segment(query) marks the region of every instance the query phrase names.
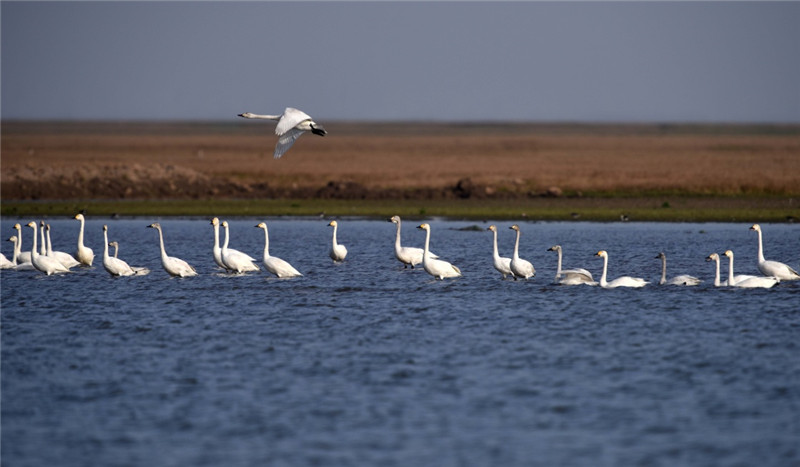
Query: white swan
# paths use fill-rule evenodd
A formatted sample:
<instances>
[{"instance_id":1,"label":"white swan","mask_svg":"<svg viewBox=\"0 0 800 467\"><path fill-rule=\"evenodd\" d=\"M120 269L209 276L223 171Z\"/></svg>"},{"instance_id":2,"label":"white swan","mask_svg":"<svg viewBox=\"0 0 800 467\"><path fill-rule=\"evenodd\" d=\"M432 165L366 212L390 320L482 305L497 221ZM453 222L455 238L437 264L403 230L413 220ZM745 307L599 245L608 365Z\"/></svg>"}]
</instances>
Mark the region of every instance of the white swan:
<instances>
[{"instance_id":1,"label":"white swan","mask_svg":"<svg viewBox=\"0 0 800 467\"><path fill-rule=\"evenodd\" d=\"M690 275L679 275L667 280L666 277L666 256L664 252L660 252L654 259L661 259L662 265L662 272L659 284L660 285L694 286L703 281Z\"/></svg>"},{"instance_id":2,"label":"white swan","mask_svg":"<svg viewBox=\"0 0 800 467\"><path fill-rule=\"evenodd\" d=\"M107 225L103 225L104 242L103 265L107 272L113 276L122 276L145 275L149 273L149 269L140 267L131 267L124 261L116 257L117 250L114 257L109 256L109 246L114 246L118 249L118 242L108 242Z\"/></svg>"},{"instance_id":3,"label":"white swan","mask_svg":"<svg viewBox=\"0 0 800 467\"><path fill-rule=\"evenodd\" d=\"M597 285L597 282L593 278L592 274L587 270L582 268L578 268L562 270L562 247L559 245L554 245L546 251L556 251L558 256L557 263L557 271L553 282L563 285L579 285L583 284L588 285Z\"/></svg>"},{"instance_id":4,"label":"white swan","mask_svg":"<svg viewBox=\"0 0 800 467\"><path fill-rule=\"evenodd\" d=\"M486 229L493 232L493 265L496 270L501 273L504 280L510 275L513 277L513 273L510 268L511 258L500 256L498 251L497 236L497 229L495 225L491 225Z\"/></svg>"},{"instance_id":5,"label":"white swan","mask_svg":"<svg viewBox=\"0 0 800 467\"><path fill-rule=\"evenodd\" d=\"M263 229L265 234L265 243L263 255L263 262L266 269L271 273L275 275L279 278L301 277L303 275L298 271L288 262L278 257L270 256L269 251L269 236L267 226L265 222L261 222L254 227Z\"/></svg>"},{"instance_id":6,"label":"white swan","mask_svg":"<svg viewBox=\"0 0 800 467\"><path fill-rule=\"evenodd\" d=\"M635 278L628 276L622 276L610 282L607 281L607 276L608 254L605 250L601 250L594 256L600 256L604 259L603 272L600 281L600 286L604 288L629 287L637 288L645 286L648 282L641 278Z\"/></svg>"},{"instance_id":7,"label":"white swan","mask_svg":"<svg viewBox=\"0 0 800 467\"><path fill-rule=\"evenodd\" d=\"M395 255L398 260L404 264L404 268L411 266L412 269L418 264L422 263L424 251L422 248L410 247L403 247L401 244L401 220L399 216L395 215L388 220L396 225L395 251ZM432 258L438 258L438 256L430 252Z\"/></svg>"},{"instance_id":8,"label":"white swan","mask_svg":"<svg viewBox=\"0 0 800 467\"><path fill-rule=\"evenodd\" d=\"M706 261L715 261L716 265L716 269L714 283L713 283L715 287L719 287L723 285L720 281L720 259L718 253L711 253L706 259Z\"/></svg>"},{"instance_id":9,"label":"white swan","mask_svg":"<svg viewBox=\"0 0 800 467\"><path fill-rule=\"evenodd\" d=\"M150 270L146 267L139 267L131 266L131 269L135 272L137 276L143 276L149 274ZM114 248L114 258L118 258L119 247L119 243L115 241L110 241L112 242L108 242L108 246Z\"/></svg>"},{"instance_id":10,"label":"white swan","mask_svg":"<svg viewBox=\"0 0 800 467\"><path fill-rule=\"evenodd\" d=\"M758 277L753 275L734 275L734 255L731 250L727 250L723 255L729 258L729 272L728 279L722 284L728 286L736 286L740 282L750 279Z\"/></svg>"},{"instance_id":11,"label":"white swan","mask_svg":"<svg viewBox=\"0 0 800 467\"><path fill-rule=\"evenodd\" d=\"M222 259L222 249L219 245L219 229L220 223L218 218L214 217L210 222L214 229L214 245L212 251L215 263L221 268L227 271L232 271L229 267L225 265ZM229 255L240 257L247 259L252 263L257 260L238 250L228 248ZM227 238L227 230L226 232L226 240Z\"/></svg>"},{"instance_id":12,"label":"white swan","mask_svg":"<svg viewBox=\"0 0 800 467\"><path fill-rule=\"evenodd\" d=\"M333 227L332 244L329 254L332 259L336 261L340 262L344 260L347 254L347 248L343 245L337 243L337 233L338 225L337 221L333 220L327 225Z\"/></svg>"},{"instance_id":13,"label":"white swan","mask_svg":"<svg viewBox=\"0 0 800 467\"><path fill-rule=\"evenodd\" d=\"M17 264L31 263L32 256L30 251L22 251L22 228L20 224L16 223L13 228L17 231L17 240L16 244L17 254Z\"/></svg>"},{"instance_id":14,"label":"white swan","mask_svg":"<svg viewBox=\"0 0 800 467\"><path fill-rule=\"evenodd\" d=\"M762 230L758 224L755 224L749 228L755 231L758 233L758 270L765 276L774 276L781 280L800 280L800 275L796 270L785 264L777 261L767 260L766 261L763 253Z\"/></svg>"},{"instance_id":15,"label":"white swan","mask_svg":"<svg viewBox=\"0 0 800 467\"><path fill-rule=\"evenodd\" d=\"M260 270L259 267L254 263L256 259L240 251L228 247L230 237L229 234L229 225L227 221L223 221L222 226L225 230L225 240L221 252L221 258L223 263L227 269L233 272L240 273Z\"/></svg>"},{"instance_id":16,"label":"white swan","mask_svg":"<svg viewBox=\"0 0 800 467\"><path fill-rule=\"evenodd\" d=\"M68 253L61 251L56 251L52 249L51 237L50 232L51 228L50 224L45 224L46 234L46 246L47 256L54 257L60 262L67 268L69 269L73 267L79 266L80 264L73 256Z\"/></svg>"},{"instance_id":17,"label":"white swan","mask_svg":"<svg viewBox=\"0 0 800 467\"><path fill-rule=\"evenodd\" d=\"M509 265L515 279L519 277L526 279L535 276L535 269L530 262L519 257L519 244L521 232L518 225L514 224L509 228L516 231L516 236L514 252Z\"/></svg>"},{"instance_id":18,"label":"white swan","mask_svg":"<svg viewBox=\"0 0 800 467\"><path fill-rule=\"evenodd\" d=\"M284 155L299 137L307 131L320 136L324 136L328 133L322 126L313 121L311 117L305 113L295 108L287 107L282 115L260 115L247 112L237 115L241 117L253 119L265 119L278 121L275 132L279 137L274 153L274 158L277 159Z\"/></svg>"},{"instance_id":19,"label":"white swan","mask_svg":"<svg viewBox=\"0 0 800 467\"><path fill-rule=\"evenodd\" d=\"M11 261L13 265L13 270L24 271L36 270L33 265L30 261L22 262L18 261L20 247L20 243L17 236L12 236L7 240L14 244L14 250Z\"/></svg>"},{"instance_id":20,"label":"white swan","mask_svg":"<svg viewBox=\"0 0 800 467\"><path fill-rule=\"evenodd\" d=\"M13 269L15 266L15 264L7 258L4 254L0 254L0 269Z\"/></svg>"},{"instance_id":21,"label":"white swan","mask_svg":"<svg viewBox=\"0 0 800 467\"><path fill-rule=\"evenodd\" d=\"M85 246L83 241L84 239L84 233L85 219L83 215L79 213L73 218L80 221L81 224L78 238L76 254L74 256L80 263L87 266L91 266L94 258L94 254L91 248Z\"/></svg>"},{"instance_id":22,"label":"white swan","mask_svg":"<svg viewBox=\"0 0 800 467\"><path fill-rule=\"evenodd\" d=\"M780 282L779 278L772 276L745 276L747 275L734 276L733 269L733 253L731 250L727 250L724 255L730 258L729 271L729 276L728 285L731 285L735 287L746 288L771 288Z\"/></svg>"},{"instance_id":23,"label":"white swan","mask_svg":"<svg viewBox=\"0 0 800 467\"><path fill-rule=\"evenodd\" d=\"M458 277L462 275L462 274L459 268L446 261L431 257L429 246L431 231L430 224L424 223L416 227L426 231L426 237L424 245L423 262L422 262L424 270L435 278L442 279L447 278Z\"/></svg>"},{"instance_id":24,"label":"white swan","mask_svg":"<svg viewBox=\"0 0 800 467\"><path fill-rule=\"evenodd\" d=\"M158 223L154 223L146 227L157 229L159 235L162 266L171 276L180 277L187 277L196 276L197 274L196 270L185 261L176 257L171 257L167 255L164 244L163 235L160 224Z\"/></svg>"},{"instance_id":25,"label":"white swan","mask_svg":"<svg viewBox=\"0 0 800 467\"><path fill-rule=\"evenodd\" d=\"M32 264L38 271L43 272L49 276L55 273L69 272L69 270L54 258L40 255L37 249L37 226L36 222L30 222L27 226L32 228L34 233L33 235L32 260Z\"/></svg>"},{"instance_id":26,"label":"white swan","mask_svg":"<svg viewBox=\"0 0 800 467\"><path fill-rule=\"evenodd\" d=\"M113 257L116 258L118 257L119 246L118 242L114 241L110 242L107 245L114 248L114 253Z\"/></svg>"}]
</instances>

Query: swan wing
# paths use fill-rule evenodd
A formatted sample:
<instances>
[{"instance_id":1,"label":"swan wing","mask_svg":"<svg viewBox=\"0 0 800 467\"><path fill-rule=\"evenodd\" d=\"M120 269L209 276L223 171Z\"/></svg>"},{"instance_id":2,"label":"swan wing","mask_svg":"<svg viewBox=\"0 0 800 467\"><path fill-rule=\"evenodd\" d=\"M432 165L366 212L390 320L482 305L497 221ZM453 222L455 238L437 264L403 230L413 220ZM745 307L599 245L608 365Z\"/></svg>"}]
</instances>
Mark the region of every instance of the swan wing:
<instances>
[{"instance_id":1,"label":"swan wing","mask_svg":"<svg viewBox=\"0 0 800 467\"><path fill-rule=\"evenodd\" d=\"M185 261L179 258L175 257L167 257L168 263L164 266L169 266L167 269L170 274L177 276L184 277L193 276L197 274L195 269Z\"/></svg>"},{"instance_id":2,"label":"swan wing","mask_svg":"<svg viewBox=\"0 0 800 467\"><path fill-rule=\"evenodd\" d=\"M72 255L62 251L53 251L52 253L54 258L61 262L65 267L70 268L81 265Z\"/></svg>"},{"instance_id":3,"label":"swan wing","mask_svg":"<svg viewBox=\"0 0 800 467\"><path fill-rule=\"evenodd\" d=\"M758 264L758 268L763 275L768 276L773 276L783 280L796 280L800 279L800 275L796 270L785 264L777 261L767 260Z\"/></svg>"},{"instance_id":4,"label":"swan wing","mask_svg":"<svg viewBox=\"0 0 800 467\"><path fill-rule=\"evenodd\" d=\"M691 286L700 284L703 281L693 276L687 275L680 275L672 278L666 282L666 285Z\"/></svg>"},{"instance_id":5,"label":"swan wing","mask_svg":"<svg viewBox=\"0 0 800 467\"><path fill-rule=\"evenodd\" d=\"M616 287L629 287L636 288L645 286L648 282L641 278L635 278L628 276L624 276L616 279L610 282L608 282L607 287L611 288Z\"/></svg>"},{"instance_id":6,"label":"swan wing","mask_svg":"<svg viewBox=\"0 0 800 467\"><path fill-rule=\"evenodd\" d=\"M281 158L292 146L300 135L304 134L304 131L296 128L291 128L285 133L280 135L278 142L275 148L274 155L275 159Z\"/></svg>"},{"instance_id":7,"label":"swan wing","mask_svg":"<svg viewBox=\"0 0 800 467\"><path fill-rule=\"evenodd\" d=\"M304 121L311 120L310 116L302 111L289 107L286 108L277 125L275 131L276 135L282 136Z\"/></svg>"},{"instance_id":8,"label":"swan wing","mask_svg":"<svg viewBox=\"0 0 800 467\"><path fill-rule=\"evenodd\" d=\"M286 261L280 258L271 256L264 263L267 270L273 274L280 278L293 277L301 276L303 275Z\"/></svg>"},{"instance_id":9,"label":"swan wing","mask_svg":"<svg viewBox=\"0 0 800 467\"><path fill-rule=\"evenodd\" d=\"M573 277L578 280L585 280L591 282L593 281L593 277L591 273L587 270L582 268L575 268L573 269L562 270L561 274L567 278Z\"/></svg>"},{"instance_id":10,"label":"swan wing","mask_svg":"<svg viewBox=\"0 0 800 467\"><path fill-rule=\"evenodd\" d=\"M105 268L110 274L120 276L127 276L135 274L134 272L126 262L120 259L112 257L110 257L104 260L103 264Z\"/></svg>"},{"instance_id":11,"label":"swan wing","mask_svg":"<svg viewBox=\"0 0 800 467\"><path fill-rule=\"evenodd\" d=\"M745 288L770 288L774 286L781 281L776 277L761 277L757 276L741 281L737 282L733 285L736 287Z\"/></svg>"}]
</instances>

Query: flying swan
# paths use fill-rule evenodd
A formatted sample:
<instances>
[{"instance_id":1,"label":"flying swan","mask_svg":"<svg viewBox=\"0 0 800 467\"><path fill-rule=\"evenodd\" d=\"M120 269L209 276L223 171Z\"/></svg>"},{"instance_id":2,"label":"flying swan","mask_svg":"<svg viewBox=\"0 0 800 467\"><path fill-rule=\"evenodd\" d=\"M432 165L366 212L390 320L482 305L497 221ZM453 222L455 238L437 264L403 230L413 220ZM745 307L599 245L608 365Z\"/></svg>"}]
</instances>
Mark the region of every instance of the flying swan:
<instances>
[{"instance_id":1,"label":"flying swan","mask_svg":"<svg viewBox=\"0 0 800 467\"><path fill-rule=\"evenodd\" d=\"M493 232L493 265L496 270L501 273L504 280L509 276L515 277L510 267L511 258L506 257L502 257L499 255L497 241L497 229L495 225L491 225L486 229Z\"/></svg>"},{"instance_id":2,"label":"flying swan","mask_svg":"<svg viewBox=\"0 0 800 467\"><path fill-rule=\"evenodd\" d=\"M422 263L424 251L422 248L410 247L403 247L401 244L401 219L399 216L395 215L388 220L396 225L396 235L394 248L396 258L403 264L406 269L409 265L413 270L416 265ZM430 252L431 258L438 258L438 256Z\"/></svg>"},{"instance_id":3,"label":"flying swan","mask_svg":"<svg viewBox=\"0 0 800 467\"><path fill-rule=\"evenodd\" d=\"M662 263L662 272L659 284L660 285L694 286L703 281L690 275L679 275L667 280L666 277L666 256L664 252L660 252L654 259L660 259Z\"/></svg>"},{"instance_id":4,"label":"flying swan","mask_svg":"<svg viewBox=\"0 0 800 467\"><path fill-rule=\"evenodd\" d=\"M347 254L347 248L343 245L337 243L337 233L338 225L337 221L333 220L327 225L333 227L332 244L329 254L333 261L338 262L344 261Z\"/></svg>"},{"instance_id":5,"label":"flying swan","mask_svg":"<svg viewBox=\"0 0 800 467\"><path fill-rule=\"evenodd\" d=\"M426 237L424 245L423 262L422 262L424 270L435 278L442 279L447 278L458 277L462 275L459 268L446 261L434 258L430 255L429 247L431 231L430 224L424 223L416 227L426 231Z\"/></svg>"},{"instance_id":6,"label":"flying swan","mask_svg":"<svg viewBox=\"0 0 800 467\"><path fill-rule=\"evenodd\" d=\"M265 236L265 243L263 255L263 262L266 269L271 273L275 275L279 278L289 278L302 276L302 274L298 271L288 262L280 258L274 256L270 256L269 251L269 239L268 228L265 222L261 222L254 227L263 229Z\"/></svg>"},{"instance_id":7,"label":"flying swan","mask_svg":"<svg viewBox=\"0 0 800 467\"><path fill-rule=\"evenodd\" d=\"M513 256L509 264L515 279L519 277L526 279L535 276L535 269L530 262L519 257L518 251L521 232L518 225L514 224L509 228L516 231L516 238Z\"/></svg>"},{"instance_id":8,"label":"flying swan","mask_svg":"<svg viewBox=\"0 0 800 467\"><path fill-rule=\"evenodd\" d=\"M762 234L762 230L758 224L755 224L749 228L755 231L758 233L758 270L765 276L774 276L781 280L800 280L800 275L796 270L785 264L777 261L765 260L763 251Z\"/></svg>"},{"instance_id":9,"label":"flying swan","mask_svg":"<svg viewBox=\"0 0 800 467\"><path fill-rule=\"evenodd\" d=\"M590 285L597 285L597 282L593 280L592 274L588 270L581 268L570 269L562 270L562 247L559 245L554 245L546 251L556 251L558 256L557 263L557 271L553 282L563 285L579 285L583 284Z\"/></svg>"},{"instance_id":10,"label":"flying swan","mask_svg":"<svg viewBox=\"0 0 800 467\"><path fill-rule=\"evenodd\" d=\"M153 228L157 230L159 235L160 246L162 265L166 272L172 276L177 277L187 277L196 276L197 274L196 270L185 261L176 257L172 257L168 256L165 250L162 230L159 223L154 223L147 226L149 228Z\"/></svg>"},{"instance_id":11,"label":"flying swan","mask_svg":"<svg viewBox=\"0 0 800 467\"><path fill-rule=\"evenodd\" d=\"M313 121L311 117L305 113L295 108L287 107L282 115L261 115L248 112L237 115L240 117L254 119L265 119L278 121L275 132L279 137L274 153L274 158L277 159L283 156L303 133L310 131L314 134L321 136L325 136L327 132L322 126Z\"/></svg>"},{"instance_id":12,"label":"flying swan","mask_svg":"<svg viewBox=\"0 0 800 467\"><path fill-rule=\"evenodd\" d=\"M637 288L645 286L648 282L641 278L635 278L628 276L622 276L610 282L607 282L607 276L608 254L605 250L601 250L595 255L603 258L604 262L602 275L600 281L600 286L604 288L629 287Z\"/></svg>"}]
</instances>

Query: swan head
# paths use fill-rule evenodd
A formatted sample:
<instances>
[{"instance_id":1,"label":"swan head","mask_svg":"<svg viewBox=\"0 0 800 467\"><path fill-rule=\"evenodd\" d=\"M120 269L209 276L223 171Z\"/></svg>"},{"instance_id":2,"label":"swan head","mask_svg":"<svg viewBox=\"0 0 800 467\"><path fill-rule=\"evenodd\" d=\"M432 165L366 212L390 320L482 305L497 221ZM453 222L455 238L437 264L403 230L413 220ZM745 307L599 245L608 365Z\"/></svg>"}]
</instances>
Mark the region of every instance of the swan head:
<instances>
[{"instance_id":1,"label":"swan head","mask_svg":"<svg viewBox=\"0 0 800 467\"><path fill-rule=\"evenodd\" d=\"M728 257L729 258L733 258L734 254L733 254L732 250L726 250L724 254L724 256Z\"/></svg>"},{"instance_id":2,"label":"swan head","mask_svg":"<svg viewBox=\"0 0 800 467\"><path fill-rule=\"evenodd\" d=\"M314 123L316 122L311 122L310 124L311 132L314 134L321 136L326 136L327 132L321 125Z\"/></svg>"},{"instance_id":3,"label":"swan head","mask_svg":"<svg viewBox=\"0 0 800 467\"><path fill-rule=\"evenodd\" d=\"M513 224L513 225L509 227L509 228L518 232L520 232L520 229L518 225L517 224Z\"/></svg>"},{"instance_id":4,"label":"swan head","mask_svg":"<svg viewBox=\"0 0 800 467\"><path fill-rule=\"evenodd\" d=\"M555 245L551 247L546 251L561 251L562 249L563 248L559 245Z\"/></svg>"},{"instance_id":5,"label":"swan head","mask_svg":"<svg viewBox=\"0 0 800 467\"><path fill-rule=\"evenodd\" d=\"M15 229L19 231L20 229L21 231L21 225L18 223L17 223L12 227Z\"/></svg>"},{"instance_id":6,"label":"swan head","mask_svg":"<svg viewBox=\"0 0 800 467\"><path fill-rule=\"evenodd\" d=\"M253 227L259 228L266 229L267 227L265 223L264 222L260 222L260 223Z\"/></svg>"},{"instance_id":7,"label":"swan head","mask_svg":"<svg viewBox=\"0 0 800 467\"><path fill-rule=\"evenodd\" d=\"M333 220L327 225L329 226L336 227L338 225L337 221Z\"/></svg>"},{"instance_id":8,"label":"swan head","mask_svg":"<svg viewBox=\"0 0 800 467\"><path fill-rule=\"evenodd\" d=\"M18 239L16 236L11 236L7 241L15 243L19 240Z\"/></svg>"},{"instance_id":9,"label":"swan head","mask_svg":"<svg viewBox=\"0 0 800 467\"><path fill-rule=\"evenodd\" d=\"M424 223L420 225L416 228L428 231L430 230L430 228L429 224L425 223Z\"/></svg>"},{"instance_id":10,"label":"swan head","mask_svg":"<svg viewBox=\"0 0 800 467\"><path fill-rule=\"evenodd\" d=\"M114 241L111 242L110 241L108 245L112 247L118 248L119 245L118 242Z\"/></svg>"},{"instance_id":11,"label":"swan head","mask_svg":"<svg viewBox=\"0 0 800 467\"><path fill-rule=\"evenodd\" d=\"M596 256L606 258L608 257L608 253L604 250L600 250L594 255Z\"/></svg>"},{"instance_id":12,"label":"swan head","mask_svg":"<svg viewBox=\"0 0 800 467\"><path fill-rule=\"evenodd\" d=\"M497 232L497 229L495 225L491 225L486 229L493 232Z\"/></svg>"},{"instance_id":13,"label":"swan head","mask_svg":"<svg viewBox=\"0 0 800 467\"><path fill-rule=\"evenodd\" d=\"M108 231L107 225L103 225L103 231L106 232Z\"/></svg>"},{"instance_id":14,"label":"swan head","mask_svg":"<svg viewBox=\"0 0 800 467\"><path fill-rule=\"evenodd\" d=\"M387 220L395 224L399 224L401 221L400 217L396 215Z\"/></svg>"},{"instance_id":15,"label":"swan head","mask_svg":"<svg viewBox=\"0 0 800 467\"><path fill-rule=\"evenodd\" d=\"M211 219L210 224L214 226L218 226L219 224L219 219L216 217L215 217Z\"/></svg>"},{"instance_id":16,"label":"swan head","mask_svg":"<svg viewBox=\"0 0 800 467\"><path fill-rule=\"evenodd\" d=\"M253 114L249 112L245 112L245 113L238 114L237 116L247 118L252 118L254 114Z\"/></svg>"},{"instance_id":17,"label":"swan head","mask_svg":"<svg viewBox=\"0 0 800 467\"><path fill-rule=\"evenodd\" d=\"M751 230L759 232L761 231L760 225L758 224L754 224L748 229Z\"/></svg>"},{"instance_id":18,"label":"swan head","mask_svg":"<svg viewBox=\"0 0 800 467\"><path fill-rule=\"evenodd\" d=\"M149 228L154 228L160 230L161 228L160 224L158 223L154 223L147 226Z\"/></svg>"},{"instance_id":19,"label":"swan head","mask_svg":"<svg viewBox=\"0 0 800 467\"><path fill-rule=\"evenodd\" d=\"M221 225L222 227L227 229L229 226L228 222L226 221L222 221Z\"/></svg>"},{"instance_id":20,"label":"swan head","mask_svg":"<svg viewBox=\"0 0 800 467\"><path fill-rule=\"evenodd\" d=\"M718 261L719 259L719 255L716 253L711 253L706 259L707 262L712 261Z\"/></svg>"},{"instance_id":21,"label":"swan head","mask_svg":"<svg viewBox=\"0 0 800 467\"><path fill-rule=\"evenodd\" d=\"M666 256L664 252L660 252L655 258L656 259L660 259L665 260L666 258Z\"/></svg>"},{"instance_id":22,"label":"swan head","mask_svg":"<svg viewBox=\"0 0 800 467\"><path fill-rule=\"evenodd\" d=\"M74 219L81 220L81 221L85 220L85 217L80 213L79 213L74 216Z\"/></svg>"},{"instance_id":23,"label":"swan head","mask_svg":"<svg viewBox=\"0 0 800 467\"><path fill-rule=\"evenodd\" d=\"M49 233L50 229L50 224L45 224L44 226L47 232L48 231Z\"/></svg>"}]
</instances>

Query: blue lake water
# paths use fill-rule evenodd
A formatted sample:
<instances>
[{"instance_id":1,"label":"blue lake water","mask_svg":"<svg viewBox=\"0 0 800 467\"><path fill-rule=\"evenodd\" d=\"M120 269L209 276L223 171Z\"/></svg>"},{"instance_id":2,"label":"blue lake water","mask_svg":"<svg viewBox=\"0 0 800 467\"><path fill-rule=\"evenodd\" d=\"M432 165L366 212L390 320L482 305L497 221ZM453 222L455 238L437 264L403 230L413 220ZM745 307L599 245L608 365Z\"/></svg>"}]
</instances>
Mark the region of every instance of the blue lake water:
<instances>
[{"instance_id":1,"label":"blue lake water","mask_svg":"<svg viewBox=\"0 0 800 467\"><path fill-rule=\"evenodd\" d=\"M328 256L331 228L321 219L268 219L272 254L289 261L306 276L282 281L263 272L233 277L217 270L210 254L214 235L208 219L161 219L168 253L192 263L201 275L185 279L170 278L160 266L157 232L145 226L159 219L88 219L86 242L96 253L95 266L52 278L33 272L0 271L2 290L2 462L3 466L434 465L744 465L777 466L800 465L800 283L785 282L768 291L713 288L713 264L703 261L712 252L736 251L736 272L755 274L757 238L747 224L522 223L521 252L538 270L533 281L504 281L492 267L490 223L432 220L432 250L461 268L464 277L436 282L421 269L404 269L393 257L394 224L377 220L340 219L339 240L350 249L346 262L335 265ZM599 279L603 261L593 255L602 248L609 252L609 278L630 274L656 282L660 274L659 250L668 254L668 275L691 274L706 281L699 286L604 290L597 287L551 285L557 257L546 249L555 244L564 246L564 267L585 267ZM763 224L766 256L799 267L800 227ZM143 277L111 278L102 267L102 223L121 245L120 257L133 266L148 266L153 272ZM261 259L264 232L252 226L264 219L235 218L231 222L231 246ZM79 222L69 219L50 219L55 249L74 252ZM410 220L403 224L403 243L421 247L425 234ZM511 256L514 238L506 222L498 222L501 255ZM2 219L3 240L14 233L12 218ZM31 229L24 228L24 249L30 249ZM2 250L10 259L12 244L3 241ZM459 230L476 224L481 230Z\"/></svg>"}]
</instances>

